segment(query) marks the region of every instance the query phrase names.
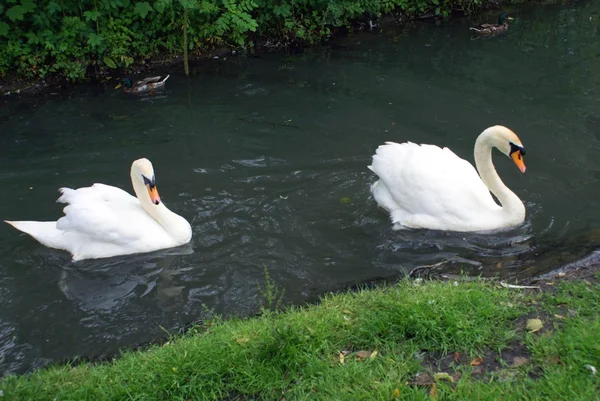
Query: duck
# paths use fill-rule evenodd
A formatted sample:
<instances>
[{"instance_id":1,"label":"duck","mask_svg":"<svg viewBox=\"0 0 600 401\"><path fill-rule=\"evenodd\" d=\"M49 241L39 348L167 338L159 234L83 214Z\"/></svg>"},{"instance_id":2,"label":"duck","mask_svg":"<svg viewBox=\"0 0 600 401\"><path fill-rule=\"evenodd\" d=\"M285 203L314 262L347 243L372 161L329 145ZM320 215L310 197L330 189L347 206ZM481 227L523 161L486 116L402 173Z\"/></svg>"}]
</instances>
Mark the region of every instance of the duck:
<instances>
[{"instance_id":1,"label":"duck","mask_svg":"<svg viewBox=\"0 0 600 401\"><path fill-rule=\"evenodd\" d=\"M516 133L504 126L496 125L484 130L476 139L474 149L475 170L472 164L456 155L451 149L429 144L387 142L377 148L368 167L379 179L370 186L371 192L376 203L389 213L394 230L411 228L463 232L479 232L505 229L519 225L525 220L526 209L521 199L503 183L496 171L492 161L492 149L496 148L511 159L522 173L527 172L524 161L525 149ZM496 203L490 192L497 198L500 204Z\"/></svg>"},{"instance_id":2,"label":"duck","mask_svg":"<svg viewBox=\"0 0 600 401\"><path fill-rule=\"evenodd\" d=\"M116 88L120 88L122 85L124 93L142 93L147 92L163 87L170 76L170 74L164 76L158 76L146 78L142 80L137 81L134 83L130 77L123 78L122 84L118 84Z\"/></svg>"},{"instance_id":3,"label":"duck","mask_svg":"<svg viewBox=\"0 0 600 401\"><path fill-rule=\"evenodd\" d=\"M509 16L504 12L499 15L498 20L498 24L482 24L470 27L470 31L471 30L475 31L478 35L495 35L504 32L508 30L508 20L513 20L513 18Z\"/></svg>"},{"instance_id":4,"label":"duck","mask_svg":"<svg viewBox=\"0 0 600 401\"><path fill-rule=\"evenodd\" d=\"M98 183L91 186L75 189L59 188L61 195L57 202L68 204L63 210L64 216L55 221L4 221L14 228L29 235L45 246L70 252L74 262L86 259L96 259L140 253L145 253L188 244L192 237L192 230L188 221L183 217L169 210L162 201L157 191L155 174L152 163L146 157L134 161L131 166L130 177L136 197L117 187Z\"/></svg>"}]
</instances>

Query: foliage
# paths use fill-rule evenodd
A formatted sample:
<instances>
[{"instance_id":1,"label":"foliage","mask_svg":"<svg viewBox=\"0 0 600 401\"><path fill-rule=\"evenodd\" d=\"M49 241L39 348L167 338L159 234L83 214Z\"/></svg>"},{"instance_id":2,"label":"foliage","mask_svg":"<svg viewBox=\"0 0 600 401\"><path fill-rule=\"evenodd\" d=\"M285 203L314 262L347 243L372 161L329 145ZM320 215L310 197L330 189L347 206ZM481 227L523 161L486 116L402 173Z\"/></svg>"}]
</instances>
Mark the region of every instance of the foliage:
<instances>
[{"instance_id":1,"label":"foliage","mask_svg":"<svg viewBox=\"0 0 600 401\"><path fill-rule=\"evenodd\" d=\"M182 53L183 39L182 34L186 10L189 17L187 48L193 54L198 54L216 46L251 46L255 36L263 36L285 42L295 41L316 42L328 36L331 28L343 26L358 18L375 16L395 10L411 15L428 12L446 16L453 10L475 11L486 0L146 0L4 0L0 5L0 78L13 69L19 75L29 78L44 77L51 73L63 75L74 80L83 79L90 66L97 69L126 67L152 57Z\"/></svg>"}]
</instances>

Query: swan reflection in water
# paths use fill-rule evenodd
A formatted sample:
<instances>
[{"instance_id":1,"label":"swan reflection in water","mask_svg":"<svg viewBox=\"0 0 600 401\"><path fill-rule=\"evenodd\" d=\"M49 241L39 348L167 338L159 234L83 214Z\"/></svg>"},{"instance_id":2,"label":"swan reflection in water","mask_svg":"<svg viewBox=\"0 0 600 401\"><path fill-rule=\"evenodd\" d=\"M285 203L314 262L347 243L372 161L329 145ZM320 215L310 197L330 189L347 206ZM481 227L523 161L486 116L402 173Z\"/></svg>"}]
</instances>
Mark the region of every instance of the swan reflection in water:
<instances>
[{"instance_id":1,"label":"swan reflection in water","mask_svg":"<svg viewBox=\"0 0 600 401\"><path fill-rule=\"evenodd\" d=\"M125 257L119 257L108 259L92 260L69 265L61 271L58 286L66 298L77 304L83 311L94 311L102 313L113 313L118 309L125 306L135 298L143 299L154 291L153 302L164 312L180 308L186 302L183 298L183 290L186 286L178 285L177 278L180 274L192 270L193 266L178 267L179 256L193 254L193 247L189 244L182 247Z\"/></svg>"}]
</instances>

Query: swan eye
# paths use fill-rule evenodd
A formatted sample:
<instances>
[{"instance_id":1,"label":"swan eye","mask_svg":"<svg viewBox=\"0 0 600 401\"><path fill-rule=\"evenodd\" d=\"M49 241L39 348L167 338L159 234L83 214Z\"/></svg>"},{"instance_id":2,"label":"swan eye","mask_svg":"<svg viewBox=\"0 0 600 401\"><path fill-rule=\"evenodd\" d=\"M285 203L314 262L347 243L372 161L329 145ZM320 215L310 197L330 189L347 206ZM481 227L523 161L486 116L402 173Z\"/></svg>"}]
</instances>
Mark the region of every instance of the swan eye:
<instances>
[{"instance_id":1,"label":"swan eye","mask_svg":"<svg viewBox=\"0 0 600 401\"><path fill-rule=\"evenodd\" d=\"M518 156L519 158L519 159L526 154L526 153L525 149L521 146L515 144L511 142L509 142L510 148L509 156L516 152L520 153L519 154Z\"/></svg>"},{"instance_id":2,"label":"swan eye","mask_svg":"<svg viewBox=\"0 0 600 401\"><path fill-rule=\"evenodd\" d=\"M155 181L155 179L153 175L152 180L148 179L146 176L142 175L143 180L144 184L144 185L148 185L151 189L155 187L156 186Z\"/></svg>"}]
</instances>

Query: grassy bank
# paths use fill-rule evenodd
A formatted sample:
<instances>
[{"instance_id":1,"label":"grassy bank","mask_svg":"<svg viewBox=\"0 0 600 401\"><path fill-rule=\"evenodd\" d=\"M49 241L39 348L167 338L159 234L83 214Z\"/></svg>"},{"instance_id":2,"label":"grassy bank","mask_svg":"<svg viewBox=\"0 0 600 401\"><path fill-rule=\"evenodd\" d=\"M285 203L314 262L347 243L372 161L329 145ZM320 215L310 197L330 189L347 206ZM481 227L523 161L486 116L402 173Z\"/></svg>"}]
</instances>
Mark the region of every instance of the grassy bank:
<instances>
[{"instance_id":1,"label":"grassy bank","mask_svg":"<svg viewBox=\"0 0 600 401\"><path fill-rule=\"evenodd\" d=\"M600 322L598 315L600 300L600 275L593 278L574 282L548 283L540 290L505 289L496 283L470 282L420 282L404 281L392 287L326 296L320 304L279 313L267 312L261 317L244 320L216 321L191 331L185 336L142 352L128 353L108 364L54 367L24 376L7 378L0 382L5 400L326 400L524 400L598 400L600 392L600 374L593 375L591 366L600 368ZM544 327L528 326L530 318L539 318Z\"/></svg>"},{"instance_id":2,"label":"grassy bank","mask_svg":"<svg viewBox=\"0 0 600 401\"><path fill-rule=\"evenodd\" d=\"M383 14L394 15L400 20L424 15L447 16L456 11L468 14L497 2L489 0L217 0L39 0L7 0L0 3L0 79L24 79L29 81L47 77L65 77L72 81L101 76L108 71L118 69L125 72L154 58L180 57L184 52L184 42L191 57L229 48L250 48L260 42L278 46L290 43L314 43L326 38L338 28L348 26L355 20L375 20ZM537 0L546 3L558 0ZM510 0L518 3L524 0Z\"/></svg>"}]
</instances>

